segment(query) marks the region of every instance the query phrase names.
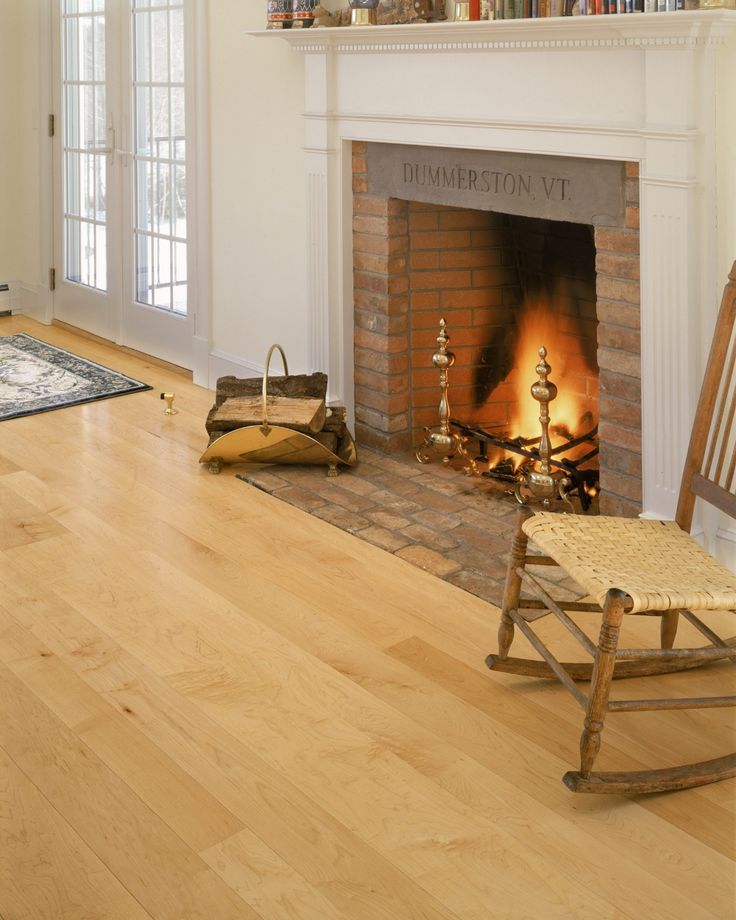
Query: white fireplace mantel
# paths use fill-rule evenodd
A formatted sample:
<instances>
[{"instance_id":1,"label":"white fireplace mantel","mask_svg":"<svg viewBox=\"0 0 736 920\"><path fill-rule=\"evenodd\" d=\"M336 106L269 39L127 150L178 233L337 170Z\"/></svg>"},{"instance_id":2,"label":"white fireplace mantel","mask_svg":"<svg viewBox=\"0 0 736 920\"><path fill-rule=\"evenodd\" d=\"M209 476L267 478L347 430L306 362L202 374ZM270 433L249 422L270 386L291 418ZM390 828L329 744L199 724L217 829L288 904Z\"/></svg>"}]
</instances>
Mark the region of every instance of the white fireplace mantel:
<instances>
[{"instance_id":1,"label":"white fireplace mantel","mask_svg":"<svg viewBox=\"0 0 736 920\"><path fill-rule=\"evenodd\" d=\"M352 404L352 278L350 141L357 140L633 161L639 162L642 284L643 513L672 517L685 449L714 314L736 247L736 11L706 11L509 21L271 31L250 33L269 40L283 39L304 56L304 142L309 224L309 297L312 367L329 372L334 398Z\"/></svg>"},{"instance_id":2,"label":"white fireplace mantel","mask_svg":"<svg viewBox=\"0 0 736 920\"><path fill-rule=\"evenodd\" d=\"M679 44L690 44L722 37L728 38L733 28L734 10L679 11L675 14L643 14L567 17L466 22L437 22L408 25L388 25L369 27L268 30L248 33L255 36L279 37L286 40L297 50L304 52L318 51L331 48L350 53L368 53L390 51L404 52L453 50L458 48L476 50L525 48L576 47L593 44L597 47Z\"/></svg>"}]
</instances>

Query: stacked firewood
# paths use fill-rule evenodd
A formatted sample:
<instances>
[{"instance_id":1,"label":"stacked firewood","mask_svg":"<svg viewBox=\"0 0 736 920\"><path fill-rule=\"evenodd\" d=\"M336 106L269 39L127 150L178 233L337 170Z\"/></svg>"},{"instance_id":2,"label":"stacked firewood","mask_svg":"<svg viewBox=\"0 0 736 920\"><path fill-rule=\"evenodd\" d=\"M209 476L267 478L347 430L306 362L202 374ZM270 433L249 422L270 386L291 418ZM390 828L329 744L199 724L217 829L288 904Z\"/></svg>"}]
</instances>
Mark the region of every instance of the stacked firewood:
<instances>
[{"instance_id":1,"label":"stacked firewood","mask_svg":"<svg viewBox=\"0 0 736 920\"><path fill-rule=\"evenodd\" d=\"M237 378L233 375L218 378L216 390L216 400L208 415L205 425L211 443L229 431L261 423L262 378ZM338 453L344 439L349 437L346 422L346 408L339 406L333 406L310 417L310 424L304 424L302 419L288 422L271 410L268 423L302 431L334 453ZM325 403L327 388L327 375L322 372L308 375L289 375L277 377L269 376L267 386L269 398L278 397L281 407L288 406L291 400L295 408L308 401ZM294 420L304 414L293 412Z\"/></svg>"}]
</instances>

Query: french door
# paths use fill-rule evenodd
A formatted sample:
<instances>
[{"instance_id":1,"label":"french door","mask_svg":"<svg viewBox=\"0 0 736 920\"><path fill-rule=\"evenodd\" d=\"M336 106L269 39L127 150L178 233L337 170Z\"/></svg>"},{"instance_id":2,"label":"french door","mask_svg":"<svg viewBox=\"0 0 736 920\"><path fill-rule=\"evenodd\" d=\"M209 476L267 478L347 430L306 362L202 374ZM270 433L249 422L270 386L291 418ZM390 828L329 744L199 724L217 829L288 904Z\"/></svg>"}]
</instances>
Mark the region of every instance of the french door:
<instances>
[{"instance_id":1,"label":"french door","mask_svg":"<svg viewBox=\"0 0 736 920\"><path fill-rule=\"evenodd\" d=\"M191 369L192 359L193 316L188 297L191 255L187 240L187 33L190 0L56 0L56 46L58 50L55 147L55 270L54 315L58 319L108 339Z\"/></svg>"}]
</instances>

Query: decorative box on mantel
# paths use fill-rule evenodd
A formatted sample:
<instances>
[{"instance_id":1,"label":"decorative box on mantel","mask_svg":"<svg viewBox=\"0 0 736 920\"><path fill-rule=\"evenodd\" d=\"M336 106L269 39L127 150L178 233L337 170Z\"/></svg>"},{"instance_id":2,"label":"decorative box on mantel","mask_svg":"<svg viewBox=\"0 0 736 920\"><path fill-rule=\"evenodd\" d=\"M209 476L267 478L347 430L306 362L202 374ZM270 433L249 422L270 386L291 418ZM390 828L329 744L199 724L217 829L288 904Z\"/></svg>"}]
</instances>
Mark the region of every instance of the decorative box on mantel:
<instances>
[{"instance_id":1,"label":"decorative box on mantel","mask_svg":"<svg viewBox=\"0 0 736 920\"><path fill-rule=\"evenodd\" d=\"M640 219L640 258L641 360L627 372L641 379L641 506L645 515L672 517L681 467L718 299L736 248L736 11L700 10L671 13L330 29L250 33L272 40L282 38L304 55L304 161L309 224L308 292L311 328L310 359L312 369L326 371L335 391L328 396L351 407L353 399L352 141L620 161L638 178L639 210L628 219Z\"/></svg>"}]
</instances>

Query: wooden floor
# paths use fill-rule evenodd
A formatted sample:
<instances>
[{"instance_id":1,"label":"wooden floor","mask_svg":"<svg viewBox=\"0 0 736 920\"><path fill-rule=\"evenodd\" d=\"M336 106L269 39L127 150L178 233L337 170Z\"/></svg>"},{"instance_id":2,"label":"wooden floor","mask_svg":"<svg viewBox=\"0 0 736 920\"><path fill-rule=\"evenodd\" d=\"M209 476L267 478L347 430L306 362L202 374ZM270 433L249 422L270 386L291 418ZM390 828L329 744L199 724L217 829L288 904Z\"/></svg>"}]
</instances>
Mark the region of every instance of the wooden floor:
<instances>
[{"instance_id":1,"label":"wooden floor","mask_svg":"<svg viewBox=\"0 0 736 920\"><path fill-rule=\"evenodd\" d=\"M25 331L147 381L152 391L0 423L0 916L5 920L232 920L458 920L584 918L732 918L736 901L734 862L736 786L731 782L669 795L632 799L575 796L562 787L561 774L576 763L581 713L560 686L489 673L482 661L495 644L497 611L469 594L235 479L232 468L212 477L196 462L206 443L204 420L213 395L174 371L62 329L3 317L0 334ZM619 715L606 728L600 767L659 766L726 753L734 747L733 710ZM731 670L717 667L688 676L700 687L727 684ZM175 390L178 416L162 415L161 390ZM678 675L662 679L653 690L676 686Z\"/></svg>"}]
</instances>

